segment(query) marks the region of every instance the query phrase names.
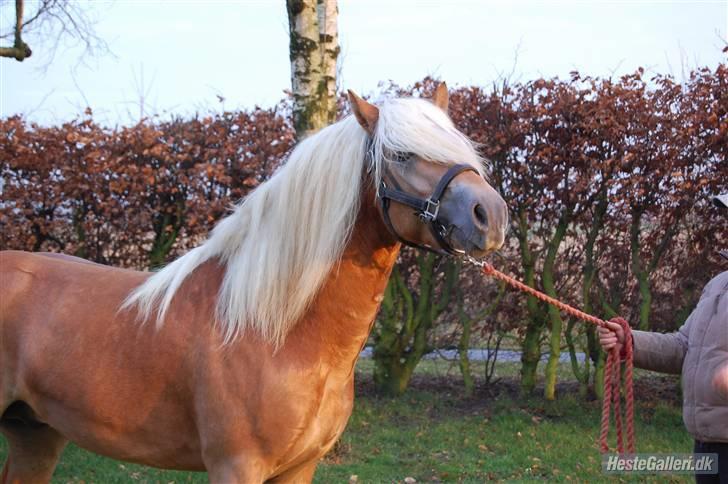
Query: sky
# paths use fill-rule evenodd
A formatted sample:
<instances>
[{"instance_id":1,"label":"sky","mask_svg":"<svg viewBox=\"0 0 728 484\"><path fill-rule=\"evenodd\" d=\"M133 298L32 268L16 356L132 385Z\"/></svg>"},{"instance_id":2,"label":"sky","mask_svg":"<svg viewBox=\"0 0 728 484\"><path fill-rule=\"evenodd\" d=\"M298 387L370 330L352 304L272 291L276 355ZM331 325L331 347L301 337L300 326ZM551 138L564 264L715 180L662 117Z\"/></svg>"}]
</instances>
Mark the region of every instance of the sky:
<instances>
[{"instance_id":1,"label":"sky","mask_svg":"<svg viewBox=\"0 0 728 484\"><path fill-rule=\"evenodd\" d=\"M567 77L572 70L595 76L617 76L644 67L648 73L672 74L679 80L694 66L716 66L727 59L722 51L728 31L728 0L650 1L591 1L339 0L339 28L341 49L339 86L365 95L375 93L383 80L408 85L430 74L451 85L488 85L503 76L523 82L540 77ZM60 123L80 116L88 104L93 110L95 120L108 125L135 123L141 115L188 115L201 112L272 106L284 97L290 83L287 22L285 0L183 1L97 0L89 5L89 13L96 21L96 34L108 43L110 53L91 58L80 58L80 47L62 44L51 61L42 39L33 39L34 56L21 63L0 58L0 116L23 114L30 120L44 124ZM1 30L7 31L14 1L0 3Z\"/></svg>"}]
</instances>

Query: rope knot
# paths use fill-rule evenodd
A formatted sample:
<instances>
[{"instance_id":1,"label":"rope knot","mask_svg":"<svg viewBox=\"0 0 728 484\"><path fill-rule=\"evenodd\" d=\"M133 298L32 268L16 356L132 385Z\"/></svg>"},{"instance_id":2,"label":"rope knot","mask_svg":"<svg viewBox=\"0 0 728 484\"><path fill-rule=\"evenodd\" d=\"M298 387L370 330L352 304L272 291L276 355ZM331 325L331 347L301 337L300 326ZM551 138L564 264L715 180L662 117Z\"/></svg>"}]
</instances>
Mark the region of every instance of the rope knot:
<instances>
[{"instance_id":1,"label":"rope knot","mask_svg":"<svg viewBox=\"0 0 728 484\"><path fill-rule=\"evenodd\" d=\"M485 261L482 261L482 271L487 275L491 276L495 275L496 270L495 269L491 264Z\"/></svg>"}]
</instances>

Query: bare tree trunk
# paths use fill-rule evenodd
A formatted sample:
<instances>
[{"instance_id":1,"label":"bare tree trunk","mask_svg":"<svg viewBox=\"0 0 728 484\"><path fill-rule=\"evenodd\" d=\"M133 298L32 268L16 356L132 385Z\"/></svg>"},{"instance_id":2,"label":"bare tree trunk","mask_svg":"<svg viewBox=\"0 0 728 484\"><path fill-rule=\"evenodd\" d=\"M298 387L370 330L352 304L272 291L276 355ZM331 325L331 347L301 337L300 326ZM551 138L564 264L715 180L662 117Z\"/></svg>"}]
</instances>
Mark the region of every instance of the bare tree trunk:
<instances>
[{"instance_id":1,"label":"bare tree trunk","mask_svg":"<svg viewBox=\"0 0 728 484\"><path fill-rule=\"evenodd\" d=\"M549 305L548 314L551 325L551 331L549 345L549 357L545 369L545 382L544 395L547 400L555 400L556 396L555 392L561 348L561 342L563 323L560 312L556 307ZM567 209L560 217L555 231L548 244L547 252L542 271L542 281L545 293L552 297L557 298L554 269L559 249L568 229L570 216Z\"/></svg>"},{"instance_id":2,"label":"bare tree trunk","mask_svg":"<svg viewBox=\"0 0 728 484\"><path fill-rule=\"evenodd\" d=\"M337 109L336 102L336 68L339 51L337 23L338 9L336 0L287 0L290 36L291 83L294 103L293 110L293 120L297 135L301 138L335 121Z\"/></svg>"},{"instance_id":3,"label":"bare tree trunk","mask_svg":"<svg viewBox=\"0 0 728 484\"><path fill-rule=\"evenodd\" d=\"M437 319L448 307L459 275L460 265L452 259L446 259L442 261L444 276L439 283L435 270L438 260L433 253L417 255L417 266L420 277L415 287L409 287L400 266L395 267L384 294L384 298L374 334L373 358L375 366L373 374L375 385L379 391L394 396L402 394L406 389L416 367L424 356L431 348L428 340L433 326Z\"/></svg>"}]
</instances>

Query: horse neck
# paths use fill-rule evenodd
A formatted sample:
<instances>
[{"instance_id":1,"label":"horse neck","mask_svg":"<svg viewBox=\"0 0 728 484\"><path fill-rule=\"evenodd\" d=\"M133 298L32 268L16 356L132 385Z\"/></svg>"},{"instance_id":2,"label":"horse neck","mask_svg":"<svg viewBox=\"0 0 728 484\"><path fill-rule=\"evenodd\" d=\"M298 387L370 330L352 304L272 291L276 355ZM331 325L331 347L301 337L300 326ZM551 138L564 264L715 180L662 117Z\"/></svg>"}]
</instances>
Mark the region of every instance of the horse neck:
<instances>
[{"instance_id":1,"label":"horse neck","mask_svg":"<svg viewBox=\"0 0 728 484\"><path fill-rule=\"evenodd\" d=\"M369 336L391 272L401 246L387 230L376 207L374 189L366 189L363 194L360 208L352 234L341 261L334 266L328 278L301 322L288 337L288 342L294 342L298 352L304 348L315 351L317 358L327 360L337 367L353 365Z\"/></svg>"}]
</instances>

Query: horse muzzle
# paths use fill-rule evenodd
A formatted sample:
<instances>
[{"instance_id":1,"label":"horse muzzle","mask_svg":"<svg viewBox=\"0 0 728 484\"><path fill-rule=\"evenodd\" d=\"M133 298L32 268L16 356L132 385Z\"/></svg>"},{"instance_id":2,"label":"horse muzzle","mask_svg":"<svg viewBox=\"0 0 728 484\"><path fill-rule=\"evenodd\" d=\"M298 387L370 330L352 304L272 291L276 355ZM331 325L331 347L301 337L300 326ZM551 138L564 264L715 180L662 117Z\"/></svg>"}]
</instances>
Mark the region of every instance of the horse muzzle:
<instances>
[{"instance_id":1,"label":"horse muzzle","mask_svg":"<svg viewBox=\"0 0 728 484\"><path fill-rule=\"evenodd\" d=\"M470 177L454 181L443 199L439 220L447 230L447 239L454 252L463 254L476 258L481 258L491 252L500 248L504 243L508 219L508 214L505 202L496 191L479 177L474 180Z\"/></svg>"}]
</instances>

